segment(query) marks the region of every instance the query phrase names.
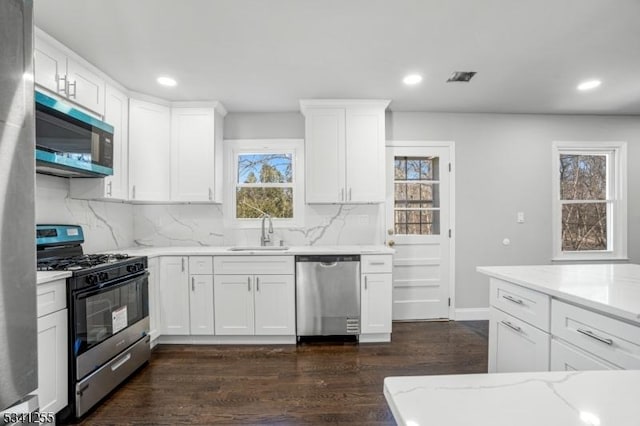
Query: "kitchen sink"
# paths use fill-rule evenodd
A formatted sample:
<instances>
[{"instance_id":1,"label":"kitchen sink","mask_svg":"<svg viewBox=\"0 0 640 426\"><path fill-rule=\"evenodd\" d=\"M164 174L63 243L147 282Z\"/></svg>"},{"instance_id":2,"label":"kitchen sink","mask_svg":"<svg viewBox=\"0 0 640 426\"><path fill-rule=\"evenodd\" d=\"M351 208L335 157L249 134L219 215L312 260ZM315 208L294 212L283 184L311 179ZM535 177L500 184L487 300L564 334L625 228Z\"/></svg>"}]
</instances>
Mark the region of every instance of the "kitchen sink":
<instances>
[{"instance_id":1,"label":"kitchen sink","mask_svg":"<svg viewBox=\"0 0 640 426\"><path fill-rule=\"evenodd\" d=\"M227 250L231 251L284 251L289 250L289 247L285 246L238 246L236 247L232 247Z\"/></svg>"}]
</instances>

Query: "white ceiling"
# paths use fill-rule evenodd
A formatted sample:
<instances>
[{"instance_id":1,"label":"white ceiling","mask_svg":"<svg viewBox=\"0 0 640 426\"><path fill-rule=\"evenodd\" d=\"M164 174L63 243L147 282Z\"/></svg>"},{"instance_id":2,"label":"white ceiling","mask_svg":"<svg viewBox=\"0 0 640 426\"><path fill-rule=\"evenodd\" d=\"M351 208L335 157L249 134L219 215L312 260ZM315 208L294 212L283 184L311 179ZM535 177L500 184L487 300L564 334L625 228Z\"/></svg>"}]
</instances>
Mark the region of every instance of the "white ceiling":
<instances>
[{"instance_id":1,"label":"white ceiling","mask_svg":"<svg viewBox=\"0 0 640 426\"><path fill-rule=\"evenodd\" d=\"M171 100L219 100L231 111L296 111L300 98L391 98L393 111L640 114L640 0L176 0L35 0L35 23L129 89ZM478 71L471 83L444 83L451 71ZM588 78L601 78L603 85L590 93L577 92L576 84ZM423 73L424 81L417 87L404 87L402 77L409 72ZM164 73L178 80L177 88L159 87L154 79Z\"/></svg>"}]
</instances>

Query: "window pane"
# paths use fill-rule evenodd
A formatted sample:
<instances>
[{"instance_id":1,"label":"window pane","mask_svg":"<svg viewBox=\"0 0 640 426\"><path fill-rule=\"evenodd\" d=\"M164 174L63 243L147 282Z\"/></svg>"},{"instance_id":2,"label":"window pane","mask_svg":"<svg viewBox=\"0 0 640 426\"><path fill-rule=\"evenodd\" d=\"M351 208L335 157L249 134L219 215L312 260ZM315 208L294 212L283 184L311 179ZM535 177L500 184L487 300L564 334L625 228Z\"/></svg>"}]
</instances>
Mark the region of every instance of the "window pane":
<instances>
[{"instance_id":1,"label":"window pane","mask_svg":"<svg viewBox=\"0 0 640 426\"><path fill-rule=\"evenodd\" d=\"M395 180L439 180L439 157L395 157L394 162L394 176Z\"/></svg>"},{"instance_id":2,"label":"window pane","mask_svg":"<svg viewBox=\"0 0 640 426\"><path fill-rule=\"evenodd\" d=\"M606 200L606 155L578 155L560 154L560 185L561 199L566 200Z\"/></svg>"},{"instance_id":3,"label":"window pane","mask_svg":"<svg viewBox=\"0 0 640 426\"><path fill-rule=\"evenodd\" d=\"M275 218L293 218L293 188L252 188L244 187L236 189L236 218L259 218L263 212L267 213Z\"/></svg>"},{"instance_id":4,"label":"window pane","mask_svg":"<svg viewBox=\"0 0 640 426\"><path fill-rule=\"evenodd\" d=\"M395 207L431 208L440 206L439 201L439 184L407 183L395 183Z\"/></svg>"},{"instance_id":5,"label":"window pane","mask_svg":"<svg viewBox=\"0 0 640 426\"><path fill-rule=\"evenodd\" d=\"M238 170L237 183L292 183L292 154L286 153L280 154L242 154L238 156Z\"/></svg>"},{"instance_id":6,"label":"window pane","mask_svg":"<svg viewBox=\"0 0 640 426\"><path fill-rule=\"evenodd\" d=\"M440 211L408 210L401 210L399 211L395 211L395 233L401 235L440 235Z\"/></svg>"},{"instance_id":7,"label":"window pane","mask_svg":"<svg viewBox=\"0 0 640 426\"><path fill-rule=\"evenodd\" d=\"M395 221L395 233L398 234L406 234L407 232L406 219L406 212L404 211L395 211L394 215Z\"/></svg>"},{"instance_id":8,"label":"window pane","mask_svg":"<svg viewBox=\"0 0 640 426\"><path fill-rule=\"evenodd\" d=\"M578 204L564 204L562 207L562 251L568 251L601 250L607 250L607 203L582 203Z\"/></svg>"},{"instance_id":9,"label":"window pane","mask_svg":"<svg viewBox=\"0 0 640 426\"><path fill-rule=\"evenodd\" d=\"M394 166L394 178L397 180L405 180L406 178L406 158L402 157L395 157Z\"/></svg>"}]
</instances>

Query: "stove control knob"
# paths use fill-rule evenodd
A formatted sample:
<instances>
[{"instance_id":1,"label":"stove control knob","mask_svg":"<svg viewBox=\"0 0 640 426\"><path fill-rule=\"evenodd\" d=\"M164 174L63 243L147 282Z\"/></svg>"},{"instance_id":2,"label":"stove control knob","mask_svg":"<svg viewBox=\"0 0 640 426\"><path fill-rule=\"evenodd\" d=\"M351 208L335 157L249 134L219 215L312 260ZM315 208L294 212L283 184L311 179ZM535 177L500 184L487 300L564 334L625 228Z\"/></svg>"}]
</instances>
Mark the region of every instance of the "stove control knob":
<instances>
[{"instance_id":1,"label":"stove control knob","mask_svg":"<svg viewBox=\"0 0 640 426\"><path fill-rule=\"evenodd\" d=\"M86 282L91 285L95 285L98 281L98 277L97 276L92 274L93 275L87 275L85 279Z\"/></svg>"},{"instance_id":2,"label":"stove control knob","mask_svg":"<svg viewBox=\"0 0 640 426\"><path fill-rule=\"evenodd\" d=\"M127 272L133 273L131 272L136 272L136 266L133 264L129 265L128 264L126 268Z\"/></svg>"},{"instance_id":3,"label":"stove control knob","mask_svg":"<svg viewBox=\"0 0 640 426\"><path fill-rule=\"evenodd\" d=\"M108 273L106 272L101 272L99 275L99 281L103 282L108 280Z\"/></svg>"},{"instance_id":4,"label":"stove control knob","mask_svg":"<svg viewBox=\"0 0 640 426\"><path fill-rule=\"evenodd\" d=\"M137 270L140 271L144 270L144 264L142 263L137 263L136 266L137 266Z\"/></svg>"}]
</instances>

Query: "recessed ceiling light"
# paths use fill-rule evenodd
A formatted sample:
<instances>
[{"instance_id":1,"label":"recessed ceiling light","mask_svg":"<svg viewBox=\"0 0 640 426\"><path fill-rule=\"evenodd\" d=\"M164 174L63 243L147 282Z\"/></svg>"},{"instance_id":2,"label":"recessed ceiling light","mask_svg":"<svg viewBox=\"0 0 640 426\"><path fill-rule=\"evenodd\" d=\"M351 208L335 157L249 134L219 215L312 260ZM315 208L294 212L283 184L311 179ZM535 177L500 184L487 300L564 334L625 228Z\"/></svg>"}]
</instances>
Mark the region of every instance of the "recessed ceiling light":
<instances>
[{"instance_id":1,"label":"recessed ceiling light","mask_svg":"<svg viewBox=\"0 0 640 426\"><path fill-rule=\"evenodd\" d=\"M581 91L586 91L594 89L600 86L602 82L596 79L592 80L584 81L577 86L577 89Z\"/></svg>"},{"instance_id":2,"label":"recessed ceiling light","mask_svg":"<svg viewBox=\"0 0 640 426\"><path fill-rule=\"evenodd\" d=\"M423 78L421 75L417 74L412 74L405 76L403 80L403 83L407 85L415 85L421 82Z\"/></svg>"},{"instance_id":3,"label":"recessed ceiling light","mask_svg":"<svg viewBox=\"0 0 640 426\"><path fill-rule=\"evenodd\" d=\"M170 77L164 76L162 76L157 78L157 82L161 85L171 87L176 86L177 84L176 80Z\"/></svg>"}]
</instances>

